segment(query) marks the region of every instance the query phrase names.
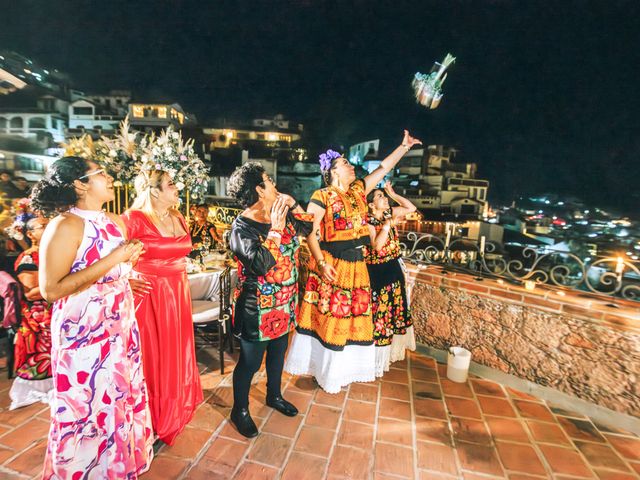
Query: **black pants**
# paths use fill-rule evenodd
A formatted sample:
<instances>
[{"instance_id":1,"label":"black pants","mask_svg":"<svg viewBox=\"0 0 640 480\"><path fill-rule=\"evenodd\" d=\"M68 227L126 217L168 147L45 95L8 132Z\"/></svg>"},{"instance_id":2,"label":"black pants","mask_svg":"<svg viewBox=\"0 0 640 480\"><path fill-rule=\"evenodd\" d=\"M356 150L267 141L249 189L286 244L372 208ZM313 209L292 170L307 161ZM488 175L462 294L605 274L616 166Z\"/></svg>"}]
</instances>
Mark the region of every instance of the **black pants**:
<instances>
[{"instance_id":1,"label":"black pants","mask_svg":"<svg viewBox=\"0 0 640 480\"><path fill-rule=\"evenodd\" d=\"M281 395L281 380L285 356L288 345L288 333L276 339L267 341L256 341L252 342L240 339L240 357L233 374L234 409L248 408L248 399L252 378L259 369L266 349L267 396Z\"/></svg>"}]
</instances>

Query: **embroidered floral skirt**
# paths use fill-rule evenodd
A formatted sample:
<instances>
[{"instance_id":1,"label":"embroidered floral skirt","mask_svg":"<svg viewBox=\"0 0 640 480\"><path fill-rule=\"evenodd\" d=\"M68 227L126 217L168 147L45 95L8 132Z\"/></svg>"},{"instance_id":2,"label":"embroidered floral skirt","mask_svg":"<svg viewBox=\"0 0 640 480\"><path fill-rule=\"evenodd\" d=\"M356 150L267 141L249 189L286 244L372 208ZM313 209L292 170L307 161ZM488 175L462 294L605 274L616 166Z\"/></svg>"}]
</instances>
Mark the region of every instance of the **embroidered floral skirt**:
<instances>
[{"instance_id":1,"label":"embroidered floral skirt","mask_svg":"<svg viewBox=\"0 0 640 480\"><path fill-rule=\"evenodd\" d=\"M404 274L398 260L394 259L381 264L368 264L367 268L371 279L372 301L372 313L374 328L374 341L377 346L391 345L394 335L403 335L407 333L407 328L413 325L408 308Z\"/></svg>"},{"instance_id":2,"label":"embroidered floral skirt","mask_svg":"<svg viewBox=\"0 0 640 480\"><path fill-rule=\"evenodd\" d=\"M310 259L309 274L298 320L298 331L303 334L314 336L327 348L334 350L341 350L347 345L367 345L373 343L373 333L371 315L371 292L368 271L364 260L348 261L336 258L323 250L324 259L336 269L336 277L333 283L325 281L319 273L313 257Z\"/></svg>"},{"instance_id":3,"label":"embroidered floral skirt","mask_svg":"<svg viewBox=\"0 0 640 480\"><path fill-rule=\"evenodd\" d=\"M338 393L342 387L354 382L369 382L375 380L376 348L373 343L373 326L371 313L369 276L363 260L349 261L336 258L323 250L324 259L336 269L337 274L334 282L326 282L319 274L313 258L310 259L309 274L298 320L297 332L291 343L284 368L288 372L294 375L313 375L321 387L328 393Z\"/></svg>"}]
</instances>

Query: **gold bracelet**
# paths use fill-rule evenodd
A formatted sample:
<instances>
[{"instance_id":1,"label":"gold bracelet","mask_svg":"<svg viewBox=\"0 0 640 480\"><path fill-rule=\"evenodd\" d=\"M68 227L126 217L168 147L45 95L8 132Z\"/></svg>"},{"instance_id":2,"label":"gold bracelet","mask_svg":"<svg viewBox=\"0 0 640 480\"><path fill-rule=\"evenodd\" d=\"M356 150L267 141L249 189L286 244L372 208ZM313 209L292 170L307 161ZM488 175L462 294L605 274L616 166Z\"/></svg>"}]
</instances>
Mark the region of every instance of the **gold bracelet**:
<instances>
[{"instance_id":1,"label":"gold bracelet","mask_svg":"<svg viewBox=\"0 0 640 480\"><path fill-rule=\"evenodd\" d=\"M321 269L325 267L327 263L324 259L319 259L321 260L317 261L318 267Z\"/></svg>"}]
</instances>

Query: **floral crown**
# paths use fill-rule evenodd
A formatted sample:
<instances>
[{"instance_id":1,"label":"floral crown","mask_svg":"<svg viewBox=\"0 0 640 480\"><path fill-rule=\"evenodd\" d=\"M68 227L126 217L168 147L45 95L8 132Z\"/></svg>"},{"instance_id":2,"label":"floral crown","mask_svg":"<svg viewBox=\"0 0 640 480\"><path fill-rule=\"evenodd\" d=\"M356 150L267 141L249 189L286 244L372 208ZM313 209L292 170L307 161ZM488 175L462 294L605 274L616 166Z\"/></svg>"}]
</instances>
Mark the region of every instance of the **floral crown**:
<instances>
[{"instance_id":1,"label":"floral crown","mask_svg":"<svg viewBox=\"0 0 640 480\"><path fill-rule=\"evenodd\" d=\"M329 149L324 153L319 156L320 167L322 171L327 171L331 168L333 160L342 156L339 152Z\"/></svg>"}]
</instances>

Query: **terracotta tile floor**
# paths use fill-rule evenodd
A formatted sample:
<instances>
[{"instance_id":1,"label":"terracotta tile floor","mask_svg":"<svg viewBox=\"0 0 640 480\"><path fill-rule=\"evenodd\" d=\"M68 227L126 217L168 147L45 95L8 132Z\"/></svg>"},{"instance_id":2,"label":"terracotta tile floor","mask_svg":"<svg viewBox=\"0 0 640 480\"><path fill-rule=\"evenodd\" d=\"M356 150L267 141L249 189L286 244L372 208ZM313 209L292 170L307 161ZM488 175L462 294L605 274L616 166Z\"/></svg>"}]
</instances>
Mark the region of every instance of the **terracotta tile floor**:
<instances>
[{"instance_id":1,"label":"terracotta tile floor","mask_svg":"<svg viewBox=\"0 0 640 480\"><path fill-rule=\"evenodd\" d=\"M227 376L204 368L201 377L206 399L174 446L161 449L144 479L252 479L314 480L319 479L488 479L492 478L515 479L627 479L640 478L640 439L629 433L595 424L584 416L551 406L536 398L488 380L472 378L465 384L452 383L444 377L446 368L426 356L410 355L406 361L396 364L384 378L372 384L355 384L336 395L329 395L319 389L311 378L284 376L285 397L299 407L300 415L294 418L284 417L264 405L265 379L262 371L251 391L251 410L262 434L250 441L240 436L226 421L232 399L230 377L233 361L229 358ZM42 466L49 408L40 404L9 412L7 408L10 383L3 372L0 381L0 479L37 478ZM199 353L200 364L215 364L216 353L202 348Z\"/></svg>"}]
</instances>

